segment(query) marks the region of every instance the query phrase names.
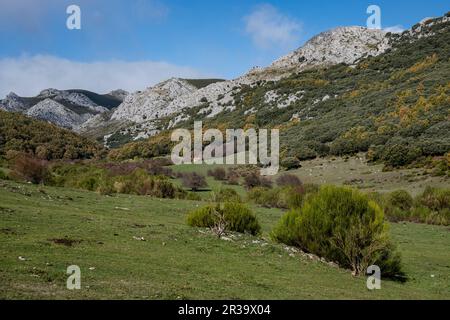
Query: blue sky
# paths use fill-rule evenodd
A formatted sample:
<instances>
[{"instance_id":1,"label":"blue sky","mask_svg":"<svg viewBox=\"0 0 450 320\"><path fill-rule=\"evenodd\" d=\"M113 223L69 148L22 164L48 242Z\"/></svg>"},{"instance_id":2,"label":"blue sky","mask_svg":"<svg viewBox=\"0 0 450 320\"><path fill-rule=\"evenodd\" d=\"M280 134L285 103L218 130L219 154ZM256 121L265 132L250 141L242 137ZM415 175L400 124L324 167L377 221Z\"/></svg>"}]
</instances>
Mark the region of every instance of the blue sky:
<instances>
[{"instance_id":1,"label":"blue sky","mask_svg":"<svg viewBox=\"0 0 450 320\"><path fill-rule=\"evenodd\" d=\"M450 10L449 2L433 0L424 1L412 0L379 1L351 0L281 1L229 0L71 0L0 0L0 97L11 91L26 95L35 94L49 85L60 88L77 87L100 91L110 90L120 86L128 90L139 90L171 76L232 78L240 75L255 65L264 66L299 46L316 34L337 26L350 25L365 26L368 15L365 11L370 4L380 5L382 16L382 27L408 28L425 17L439 16ZM72 3L81 7L81 30L67 30L66 25L66 7Z\"/></svg>"}]
</instances>

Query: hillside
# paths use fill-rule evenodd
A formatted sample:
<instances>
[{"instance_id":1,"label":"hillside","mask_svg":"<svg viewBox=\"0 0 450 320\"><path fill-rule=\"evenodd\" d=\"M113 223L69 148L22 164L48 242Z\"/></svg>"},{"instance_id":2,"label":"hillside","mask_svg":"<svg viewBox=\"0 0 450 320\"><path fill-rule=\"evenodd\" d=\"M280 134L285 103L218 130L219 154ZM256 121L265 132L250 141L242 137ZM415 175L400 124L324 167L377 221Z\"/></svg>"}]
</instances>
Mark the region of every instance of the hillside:
<instances>
[{"instance_id":1,"label":"hillside","mask_svg":"<svg viewBox=\"0 0 450 320\"><path fill-rule=\"evenodd\" d=\"M268 238L269 231L283 213L277 209L254 208L264 228L261 238L238 234L231 234L220 241L206 229L190 228L185 224L186 212L203 204L195 201L156 199L139 196L119 195L112 197L77 190L24 185L0 181L0 234L2 263L0 269L2 284L0 299L34 299L202 299L448 299L449 283L448 269L450 238L446 227L415 224L391 224L392 236L399 246L410 281L403 283L382 280L382 290L367 291L366 277L353 277L348 271L312 258L294 248L272 242ZM67 290L65 269L75 262L82 270L82 290Z\"/></svg>"},{"instance_id":2,"label":"hillside","mask_svg":"<svg viewBox=\"0 0 450 320\"><path fill-rule=\"evenodd\" d=\"M385 35L389 41L382 53L360 59L354 64L342 63L320 67L308 68L277 80L262 80L235 88L230 96L222 99L232 99L223 103L206 99L200 104L158 120L160 126L154 129L179 127L192 128L193 120L203 120L206 127L229 128L279 128L281 132L282 157L292 156L302 160L329 155L343 155L369 151L370 160L380 160L393 167L406 165L430 156L444 155L450 151L450 124L449 120L450 100L450 18L444 17L428 20L399 35L389 33ZM254 71L259 74L270 71L273 66L265 70ZM218 105L223 108L216 111ZM179 120L174 125L174 118Z\"/></svg>"},{"instance_id":3,"label":"hillside","mask_svg":"<svg viewBox=\"0 0 450 320\"><path fill-rule=\"evenodd\" d=\"M40 92L36 97L21 97L12 92L6 96L4 100L0 100L0 110L12 112L20 112L28 115L34 118L50 122L64 128L75 130L82 124L94 116L108 111L117 107L123 100L127 93L122 90L118 90L114 91L109 94L102 95L86 90L68 90L46 89Z\"/></svg>"},{"instance_id":4,"label":"hillside","mask_svg":"<svg viewBox=\"0 0 450 320\"><path fill-rule=\"evenodd\" d=\"M35 120L19 113L7 112L0 110L0 157L4 157L9 151L14 151L30 153L34 154L40 158L49 160L56 159L84 159L99 156L104 152L102 146L72 132L43 121Z\"/></svg>"}]
</instances>

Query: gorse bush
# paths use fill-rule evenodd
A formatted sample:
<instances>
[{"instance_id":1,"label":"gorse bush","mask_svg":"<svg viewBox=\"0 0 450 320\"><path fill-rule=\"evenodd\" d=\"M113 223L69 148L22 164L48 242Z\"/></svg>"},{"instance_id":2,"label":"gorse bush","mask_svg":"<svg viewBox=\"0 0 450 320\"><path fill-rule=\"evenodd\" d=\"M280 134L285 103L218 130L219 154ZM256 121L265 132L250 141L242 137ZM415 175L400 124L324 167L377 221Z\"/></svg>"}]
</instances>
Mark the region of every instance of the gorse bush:
<instances>
[{"instance_id":1,"label":"gorse bush","mask_svg":"<svg viewBox=\"0 0 450 320\"><path fill-rule=\"evenodd\" d=\"M255 214L246 206L240 203L225 203L223 204L209 205L193 211L189 212L187 218L187 224L193 227L215 228L224 220L224 227L226 231L232 231L242 233L248 233L252 235L256 235L260 233L261 227Z\"/></svg>"},{"instance_id":2,"label":"gorse bush","mask_svg":"<svg viewBox=\"0 0 450 320\"><path fill-rule=\"evenodd\" d=\"M401 190L393 192L384 196L380 194L374 195L370 195L379 205L383 207L387 218L391 221L394 222L406 221L418 223L424 223L438 225L450 225L450 189L444 189L427 187L422 194L413 199L406 191Z\"/></svg>"},{"instance_id":3,"label":"gorse bush","mask_svg":"<svg viewBox=\"0 0 450 320\"><path fill-rule=\"evenodd\" d=\"M185 198L187 195L185 191L177 187L164 175L150 175L146 169L137 167L131 172L122 168L115 167L110 171L104 166L98 166L86 164L66 164L62 163L53 165L51 172L51 181L48 183L55 186L75 188L98 192L102 194L109 194L116 193L131 194L164 198Z\"/></svg>"},{"instance_id":4,"label":"gorse bush","mask_svg":"<svg viewBox=\"0 0 450 320\"><path fill-rule=\"evenodd\" d=\"M269 208L286 208L287 206L286 202L282 194L282 190L280 188L270 189L262 187L256 187L250 190L249 190L247 195L248 199L256 204Z\"/></svg>"},{"instance_id":5,"label":"gorse bush","mask_svg":"<svg viewBox=\"0 0 450 320\"><path fill-rule=\"evenodd\" d=\"M413 200L412 196L406 191L404 190L398 190L389 194L388 199L388 201L389 205L400 208L402 210L410 210L413 205L414 198Z\"/></svg>"},{"instance_id":6,"label":"gorse bush","mask_svg":"<svg viewBox=\"0 0 450 320\"><path fill-rule=\"evenodd\" d=\"M284 209L289 208L300 208L307 193L303 185L301 185L294 187L286 186L288 187L281 187L270 189L262 187L257 187L252 189L248 191L247 196L250 201L258 205L269 208L280 208Z\"/></svg>"},{"instance_id":7,"label":"gorse bush","mask_svg":"<svg viewBox=\"0 0 450 320\"><path fill-rule=\"evenodd\" d=\"M381 268L383 276L401 280L406 278L401 268L400 259L393 249L388 233L388 226L385 221L383 210L373 201L369 200L367 196L354 189L329 186L323 186L318 193L312 195L306 199L301 209L290 212L285 215L271 233L272 238L277 241L296 246L306 251L336 262L341 266L350 269L357 275L364 274L368 266L375 264Z\"/></svg>"},{"instance_id":8,"label":"gorse bush","mask_svg":"<svg viewBox=\"0 0 450 320\"><path fill-rule=\"evenodd\" d=\"M419 203L424 206L430 209L435 211L439 211L447 209L450 209L450 189L441 189L437 188L427 187L422 194L418 199Z\"/></svg>"},{"instance_id":9,"label":"gorse bush","mask_svg":"<svg viewBox=\"0 0 450 320\"><path fill-rule=\"evenodd\" d=\"M229 188L223 188L218 191L214 192L213 199L214 202L235 202L239 203L243 201L242 200L240 196L237 192L236 190Z\"/></svg>"}]
</instances>

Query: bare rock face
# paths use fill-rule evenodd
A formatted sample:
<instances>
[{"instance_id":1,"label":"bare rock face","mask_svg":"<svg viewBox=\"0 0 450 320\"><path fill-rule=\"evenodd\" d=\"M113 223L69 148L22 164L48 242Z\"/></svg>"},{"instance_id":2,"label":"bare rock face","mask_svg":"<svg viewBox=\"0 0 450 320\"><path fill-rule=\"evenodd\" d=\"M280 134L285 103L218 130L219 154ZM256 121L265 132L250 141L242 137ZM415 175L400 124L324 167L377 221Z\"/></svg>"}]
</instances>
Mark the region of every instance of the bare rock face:
<instances>
[{"instance_id":1,"label":"bare rock face","mask_svg":"<svg viewBox=\"0 0 450 320\"><path fill-rule=\"evenodd\" d=\"M91 100L85 95L81 93L62 90L59 90L51 88L50 89L46 89L40 92L38 96L40 98L50 98L58 102L63 103L65 102L79 107L85 108L94 113L100 113L108 111L106 108L98 105Z\"/></svg>"},{"instance_id":2,"label":"bare rock face","mask_svg":"<svg viewBox=\"0 0 450 320\"><path fill-rule=\"evenodd\" d=\"M132 121L137 123L141 123L147 120L152 120L162 116L167 115L167 107L175 98L187 95L196 91L198 89L184 80L176 78L172 78L148 89L131 94L126 97L124 101L113 114L111 118L113 120L123 120Z\"/></svg>"},{"instance_id":3,"label":"bare rock face","mask_svg":"<svg viewBox=\"0 0 450 320\"><path fill-rule=\"evenodd\" d=\"M13 92L11 92L4 99L0 101L0 109L11 112L21 112L27 109L27 105L24 102L22 98L17 95Z\"/></svg>"},{"instance_id":4,"label":"bare rock face","mask_svg":"<svg viewBox=\"0 0 450 320\"><path fill-rule=\"evenodd\" d=\"M122 100L112 95L101 95L85 90L61 90L50 88L41 91L37 96L31 97L21 97L11 92L4 100L0 100L0 109L12 112L20 112L32 117L42 120L51 122L62 127L78 131L82 124L97 115L110 114L110 109L119 105ZM126 94L126 91L120 90L116 90L117 95ZM106 124L110 117L101 117Z\"/></svg>"},{"instance_id":5,"label":"bare rock face","mask_svg":"<svg viewBox=\"0 0 450 320\"><path fill-rule=\"evenodd\" d=\"M304 70L308 68L319 66L333 65L341 63L352 64L362 58L369 56L377 56L390 48L389 41L384 31L380 30L354 26L355 27L340 27L320 34L314 37L310 40L302 47L287 55L275 61L268 69L291 69Z\"/></svg>"},{"instance_id":6,"label":"bare rock face","mask_svg":"<svg viewBox=\"0 0 450 320\"><path fill-rule=\"evenodd\" d=\"M77 114L63 105L49 98L47 98L34 106L27 111L26 114L34 118L50 122L54 124L64 128L73 129L78 126L82 123L87 120L85 116Z\"/></svg>"},{"instance_id":7,"label":"bare rock face","mask_svg":"<svg viewBox=\"0 0 450 320\"><path fill-rule=\"evenodd\" d=\"M341 27L322 33L308 41L304 46L276 61L267 68L254 68L244 75L234 80L213 83L205 87L198 89L182 79L173 78L145 90L128 95L123 102L112 115L110 121L130 121L140 125L130 127L133 136L141 138L147 137L148 133L157 131L144 129L147 133L139 132L145 128L154 126L154 121L162 117L173 116L169 124L169 128L189 118L185 111L196 107L200 107L198 114L210 118L222 112L231 111L235 109L234 95L240 91L244 86L256 86L259 81L277 80L281 77L310 68L337 64L341 63L354 64L359 60L370 55L375 56L390 48L389 39L382 30L373 30L361 27ZM287 97L286 103L280 103L280 108L285 107L296 99L301 99L301 95L293 97Z\"/></svg>"}]
</instances>

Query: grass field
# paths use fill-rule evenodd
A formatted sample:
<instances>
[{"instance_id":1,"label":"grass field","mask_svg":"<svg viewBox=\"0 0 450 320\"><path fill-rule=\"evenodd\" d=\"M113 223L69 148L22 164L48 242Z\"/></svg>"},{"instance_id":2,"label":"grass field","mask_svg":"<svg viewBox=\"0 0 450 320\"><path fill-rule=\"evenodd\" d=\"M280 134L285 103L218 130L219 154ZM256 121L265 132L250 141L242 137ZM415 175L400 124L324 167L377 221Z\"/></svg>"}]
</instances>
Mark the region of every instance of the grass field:
<instances>
[{"instance_id":1,"label":"grass field","mask_svg":"<svg viewBox=\"0 0 450 320\"><path fill-rule=\"evenodd\" d=\"M401 189L408 191L411 195L415 196L422 192L427 186L440 187L448 187L450 183L449 177L444 176L440 177L427 174L423 168L403 169L391 171L383 171L383 164L369 164L362 153L360 155L346 158L338 157L319 158L312 160L302 161L302 167L296 170L292 170L287 173L297 175L305 183L348 185L360 189L365 192L370 192L375 191L383 193ZM225 165L180 165L178 166L173 166L174 171L185 172L194 171L206 175L208 170L217 167L229 168ZM220 189L221 185L210 177L207 182L212 189ZM277 175L273 176L271 180L275 180L279 176L287 172L280 170ZM234 187L241 195L245 193L241 186Z\"/></svg>"},{"instance_id":2,"label":"grass field","mask_svg":"<svg viewBox=\"0 0 450 320\"><path fill-rule=\"evenodd\" d=\"M381 290L368 291L365 277L353 278L349 271L315 260L268 240L268 232L283 213L279 210L254 208L263 226L263 235L257 238L244 235L231 235L224 239L218 239L205 230L187 227L185 223L186 211L205 203L191 201L167 200L138 196L119 195L111 197L83 191L37 186L0 181L0 298L39 299L183 299L419 299L450 299L450 228L413 224L392 224L391 233L401 252L406 272L411 280L403 284L383 280ZM77 264L81 269L82 290L66 290L66 267Z\"/></svg>"}]
</instances>

